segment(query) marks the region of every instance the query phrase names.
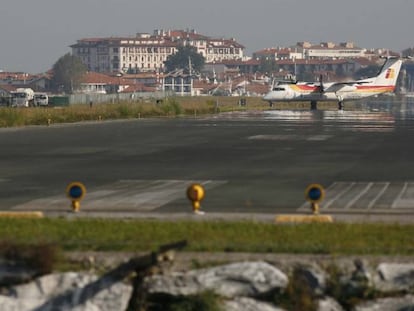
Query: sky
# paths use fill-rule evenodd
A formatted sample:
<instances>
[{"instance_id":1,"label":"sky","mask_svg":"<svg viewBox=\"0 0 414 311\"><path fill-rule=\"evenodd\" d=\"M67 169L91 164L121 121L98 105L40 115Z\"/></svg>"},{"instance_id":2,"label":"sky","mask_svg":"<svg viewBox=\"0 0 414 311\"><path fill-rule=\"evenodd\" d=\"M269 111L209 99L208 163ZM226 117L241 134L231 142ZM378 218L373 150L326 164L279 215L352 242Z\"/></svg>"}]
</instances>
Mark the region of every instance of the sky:
<instances>
[{"instance_id":1,"label":"sky","mask_svg":"<svg viewBox=\"0 0 414 311\"><path fill-rule=\"evenodd\" d=\"M0 71L20 71L30 73L41 73L49 70L60 57L71 51L70 45L75 44L78 39L94 37L125 37L133 36L137 33L152 33L156 29L195 29L198 33L213 37L234 38L246 48L245 55L265 48L294 45L302 40L314 43L327 42L337 43L351 41L361 48L385 48L399 52L406 48L414 46L414 0L408 0L256 0L252 1L246 0L177 0L173 1L157 0L2 0L0 24Z\"/></svg>"}]
</instances>

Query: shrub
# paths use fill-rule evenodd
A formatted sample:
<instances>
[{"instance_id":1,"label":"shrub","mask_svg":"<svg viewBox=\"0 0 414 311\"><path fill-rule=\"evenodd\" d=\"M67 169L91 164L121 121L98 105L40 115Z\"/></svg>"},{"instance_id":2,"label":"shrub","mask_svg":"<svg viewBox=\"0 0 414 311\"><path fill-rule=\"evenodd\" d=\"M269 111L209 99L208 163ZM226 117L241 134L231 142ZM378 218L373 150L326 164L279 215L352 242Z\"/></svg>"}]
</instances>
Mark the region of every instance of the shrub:
<instances>
[{"instance_id":1,"label":"shrub","mask_svg":"<svg viewBox=\"0 0 414 311\"><path fill-rule=\"evenodd\" d=\"M41 275L49 273L53 271L53 268L58 258L58 249L55 245L49 244L28 245L22 244L16 244L9 242L4 241L0 243L0 257L9 262L17 263L35 269Z\"/></svg>"},{"instance_id":2,"label":"shrub","mask_svg":"<svg viewBox=\"0 0 414 311\"><path fill-rule=\"evenodd\" d=\"M151 298L148 304L148 311L214 311L224 311L220 304L220 301L217 295L210 291L207 291L200 294L195 295L183 296L177 296L177 297L166 295L158 295Z\"/></svg>"}]
</instances>

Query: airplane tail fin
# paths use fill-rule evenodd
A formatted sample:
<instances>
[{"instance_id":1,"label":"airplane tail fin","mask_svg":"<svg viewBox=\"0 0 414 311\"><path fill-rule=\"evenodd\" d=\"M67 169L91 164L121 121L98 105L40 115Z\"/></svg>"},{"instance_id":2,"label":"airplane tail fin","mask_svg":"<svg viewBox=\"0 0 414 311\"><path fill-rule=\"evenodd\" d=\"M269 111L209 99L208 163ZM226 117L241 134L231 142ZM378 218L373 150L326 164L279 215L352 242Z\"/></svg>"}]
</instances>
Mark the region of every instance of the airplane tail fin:
<instances>
[{"instance_id":1,"label":"airplane tail fin","mask_svg":"<svg viewBox=\"0 0 414 311\"><path fill-rule=\"evenodd\" d=\"M398 76L401 68L402 62L402 60L398 58L394 57L388 57L386 61L382 67L378 76L374 79L374 84L384 86L395 86L397 81Z\"/></svg>"}]
</instances>

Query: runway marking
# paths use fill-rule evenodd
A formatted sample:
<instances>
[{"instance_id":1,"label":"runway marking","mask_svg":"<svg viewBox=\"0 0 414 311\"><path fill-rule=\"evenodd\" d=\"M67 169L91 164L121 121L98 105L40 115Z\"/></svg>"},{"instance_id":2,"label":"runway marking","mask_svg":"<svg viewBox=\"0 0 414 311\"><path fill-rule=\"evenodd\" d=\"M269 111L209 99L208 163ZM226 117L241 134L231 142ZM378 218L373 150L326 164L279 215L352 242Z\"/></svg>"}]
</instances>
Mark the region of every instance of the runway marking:
<instances>
[{"instance_id":1,"label":"runway marking","mask_svg":"<svg viewBox=\"0 0 414 311\"><path fill-rule=\"evenodd\" d=\"M391 207L391 208L395 208L397 204L398 201L401 201L401 199L407 188L408 183L406 182L401 190L397 197L394 201Z\"/></svg>"},{"instance_id":2,"label":"runway marking","mask_svg":"<svg viewBox=\"0 0 414 311\"><path fill-rule=\"evenodd\" d=\"M345 207L345 209L348 209L361 198L364 194L368 192L368 190L372 187L373 183L371 181L364 189L351 200L348 203Z\"/></svg>"},{"instance_id":3,"label":"runway marking","mask_svg":"<svg viewBox=\"0 0 414 311\"><path fill-rule=\"evenodd\" d=\"M384 193L386 191L390 184L388 181L381 190L371 202L369 203L368 208L369 209L373 208L372 207Z\"/></svg>"},{"instance_id":4,"label":"runway marking","mask_svg":"<svg viewBox=\"0 0 414 311\"><path fill-rule=\"evenodd\" d=\"M313 141L323 141L328 139L332 137L332 135L312 135L308 136L304 135L288 134L280 134L270 135L264 134L262 135L257 135L249 136L248 139L251 140L263 140L278 141L293 140L300 141L298 140Z\"/></svg>"},{"instance_id":5,"label":"runway marking","mask_svg":"<svg viewBox=\"0 0 414 311\"><path fill-rule=\"evenodd\" d=\"M324 208L328 208L333 202L337 200L343 195L347 192L353 187L355 183L352 183L346 187L335 196L335 197L328 201L326 202L328 203L324 204ZM334 184L335 186L335 183Z\"/></svg>"},{"instance_id":6,"label":"runway marking","mask_svg":"<svg viewBox=\"0 0 414 311\"><path fill-rule=\"evenodd\" d=\"M193 183L200 183L207 191L227 182L219 180L175 180L120 180L97 188L87 189L85 197L81 202L81 211L138 211L136 212L152 211L177 199L186 198L186 188ZM33 200L13 207L12 210L17 211L27 210L58 211L70 210L70 201L63 192L62 195L47 197Z\"/></svg>"},{"instance_id":7,"label":"runway marking","mask_svg":"<svg viewBox=\"0 0 414 311\"><path fill-rule=\"evenodd\" d=\"M325 212L334 211L369 211L374 212L395 210L393 211L412 209L414 212L414 182L335 182L326 189L326 199L319 204L320 210ZM298 209L298 211L309 210L310 202L304 202Z\"/></svg>"},{"instance_id":8,"label":"runway marking","mask_svg":"<svg viewBox=\"0 0 414 311\"><path fill-rule=\"evenodd\" d=\"M320 134L322 135L314 135L307 138L305 139L308 141L323 141L328 139L332 137L332 135L326 135Z\"/></svg>"}]
</instances>

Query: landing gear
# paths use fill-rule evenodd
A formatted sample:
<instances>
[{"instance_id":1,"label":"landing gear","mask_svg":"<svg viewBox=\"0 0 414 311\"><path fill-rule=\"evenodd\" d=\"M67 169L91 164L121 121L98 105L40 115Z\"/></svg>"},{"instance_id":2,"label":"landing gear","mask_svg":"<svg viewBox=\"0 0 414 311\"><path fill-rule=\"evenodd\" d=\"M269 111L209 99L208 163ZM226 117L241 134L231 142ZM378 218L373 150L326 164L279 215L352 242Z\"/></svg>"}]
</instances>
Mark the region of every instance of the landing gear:
<instances>
[{"instance_id":1,"label":"landing gear","mask_svg":"<svg viewBox=\"0 0 414 311\"><path fill-rule=\"evenodd\" d=\"M317 110L317 101L311 101L310 105L311 103L311 108L309 109L313 110Z\"/></svg>"},{"instance_id":2,"label":"landing gear","mask_svg":"<svg viewBox=\"0 0 414 311\"><path fill-rule=\"evenodd\" d=\"M339 111L343 111L343 101L339 101L338 104L338 109Z\"/></svg>"}]
</instances>

